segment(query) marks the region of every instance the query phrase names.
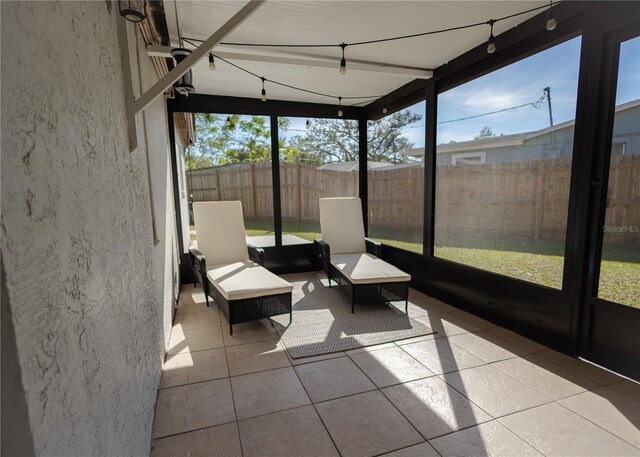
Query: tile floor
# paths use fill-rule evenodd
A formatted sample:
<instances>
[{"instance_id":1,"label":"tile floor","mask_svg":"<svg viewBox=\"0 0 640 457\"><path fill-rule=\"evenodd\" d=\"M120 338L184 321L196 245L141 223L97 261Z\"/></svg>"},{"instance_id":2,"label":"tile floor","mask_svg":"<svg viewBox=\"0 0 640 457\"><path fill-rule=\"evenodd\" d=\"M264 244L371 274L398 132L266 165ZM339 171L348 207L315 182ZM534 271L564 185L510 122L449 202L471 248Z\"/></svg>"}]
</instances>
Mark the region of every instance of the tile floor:
<instances>
[{"instance_id":1,"label":"tile floor","mask_svg":"<svg viewBox=\"0 0 640 457\"><path fill-rule=\"evenodd\" d=\"M230 337L226 320L214 305L207 309L201 288L183 287L157 402L151 456L156 457L262 456L266 457L359 456L429 457L434 456L640 456L640 385L584 362L556 352L502 328L412 290L410 315L437 330L438 334L334 354L295 360L290 358L274 331L260 321L234 326L234 335ZM297 282L309 276L289 275L286 279Z\"/></svg>"}]
</instances>

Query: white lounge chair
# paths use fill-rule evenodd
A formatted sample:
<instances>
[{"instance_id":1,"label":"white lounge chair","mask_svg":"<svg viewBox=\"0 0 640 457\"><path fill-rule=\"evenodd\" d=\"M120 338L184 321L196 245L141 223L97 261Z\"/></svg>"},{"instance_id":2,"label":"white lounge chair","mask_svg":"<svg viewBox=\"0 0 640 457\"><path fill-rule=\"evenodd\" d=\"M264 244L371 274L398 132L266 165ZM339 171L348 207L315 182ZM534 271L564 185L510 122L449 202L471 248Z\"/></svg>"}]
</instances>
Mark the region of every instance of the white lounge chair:
<instances>
[{"instance_id":1,"label":"white lounge chair","mask_svg":"<svg viewBox=\"0 0 640 457\"><path fill-rule=\"evenodd\" d=\"M194 202L193 207L198 249L189 249L196 281L202 285L208 305L210 296L214 299L228 320L230 333L233 334L232 325L271 316L288 313L292 316L292 285L264 268L264 250L253 246L247 246L241 201L225 201L223 202Z\"/></svg>"},{"instance_id":2,"label":"white lounge chair","mask_svg":"<svg viewBox=\"0 0 640 457\"><path fill-rule=\"evenodd\" d=\"M351 299L353 314L356 304L376 303L405 300L405 312L408 312L408 290L411 276L379 258L381 254L381 244L365 237L360 198L350 197L347 198L323 198L319 199L322 240L315 240L315 250L317 265L324 270L329 280L330 288L332 280L341 286L345 286Z\"/></svg>"}]
</instances>

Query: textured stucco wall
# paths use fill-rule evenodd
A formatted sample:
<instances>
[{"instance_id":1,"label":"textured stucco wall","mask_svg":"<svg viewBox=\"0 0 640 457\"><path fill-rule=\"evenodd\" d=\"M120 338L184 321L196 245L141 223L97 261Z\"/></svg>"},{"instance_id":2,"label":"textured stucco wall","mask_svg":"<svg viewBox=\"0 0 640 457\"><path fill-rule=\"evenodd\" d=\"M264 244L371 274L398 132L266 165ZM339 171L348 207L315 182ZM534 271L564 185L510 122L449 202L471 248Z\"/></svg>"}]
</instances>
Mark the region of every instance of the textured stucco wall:
<instances>
[{"instance_id":1,"label":"textured stucco wall","mask_svg":"<svg viewBox=\"0 0 640 457\"><path fill-rule=\"evenodd\" d=\"M153 414L163 355L169 335L175 264L175 235L167 154L166 115L161 98L145 111L151 167L148 171L142 116L138 116L138 149L129 153L123 92L123 77L117 33L117 4L94 2L2 2L2 256L34 446L37 455L148 455ZM155 78L144 54L141 58L143 84L149 85ZM148 172L151 177L158 243L154 245Z\"/></svg>"}]
</instances>

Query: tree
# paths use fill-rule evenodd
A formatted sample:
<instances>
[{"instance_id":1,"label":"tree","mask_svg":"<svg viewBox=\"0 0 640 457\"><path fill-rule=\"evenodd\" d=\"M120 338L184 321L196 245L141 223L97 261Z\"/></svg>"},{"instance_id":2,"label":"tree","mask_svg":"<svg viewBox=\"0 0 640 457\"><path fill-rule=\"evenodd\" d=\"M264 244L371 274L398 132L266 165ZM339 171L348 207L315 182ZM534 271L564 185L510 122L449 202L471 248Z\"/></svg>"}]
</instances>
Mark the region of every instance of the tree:
<instances>
[{"instance_id":1,"label":"tree","mask_svg":"<svg viewBox=\"0 0 640 457\"><path fill-rule=\"evenodd\" d=\"M485 138L495 137L496 135L492 130L492 128L488 126L484 126L486 127L483 127L479 133L479 134L474 137L474 140L477 140Z\"/></svg>"},{"instance_id":2,"label":"tree","mask_svg":"<svg viewBox=\"0 0 640 457\"><path fill-rule=\"evenodd\" d=\"M317 157L324 163L344 161L354 161L358 159L359 143L359 131L358 122L354 120L324 119L318 119L312 121L308 132L303 136L293 137L292 144L302 153ZM368 159L372 161L399 163L405 161L402 152L413 147L413 143L403 136L402 128L421 119L421 115L404 110L395 113L377 121L368 122L367 132L368 144Z\"/></svg>"},{"instance_id":3,"label":"tree","mask_svg":"<svg viewBox=\"0 0 640 457\"><path fill-rule=\"evenodd\" d=\"M190 170L232 163L260 162L269 161L271 156L271 133L267 118L259 116L222 115L205 113L196 114L195 124L196 132L196 143L189 148L187 156L187 169ZM279 140L280 157L288 162L298 162L316 166L333 162L358 160L359 144L359 126L357 120L329 119L315 119L310 122L309 129L302 135L286 138L282 135ZM368 122L368 159L373 161L400 163L406 158L400 153L413 147L413 143L403 136L402 128L421 119L421 115L404 110L377 121ZM290 125L290 119L278 117L279 130L286 130Z\"/></svg>"},{"instance_id":4,"label":"tree","mask_svg":"<svg viewBox=\"0 0 640 457\"><path fill-rule=\"evenodd\" d=\"M195 129L196 143L190 147L187 156L187 166L189 170L232 163L243 163L250 162L257 163L271 160L271 129L267 118L260 116L221 115L208 113L198 113L195 117ZM289 124L289 120L285 118L279 118L279 128L286 128Z\"/></svg>"}]
</instances>

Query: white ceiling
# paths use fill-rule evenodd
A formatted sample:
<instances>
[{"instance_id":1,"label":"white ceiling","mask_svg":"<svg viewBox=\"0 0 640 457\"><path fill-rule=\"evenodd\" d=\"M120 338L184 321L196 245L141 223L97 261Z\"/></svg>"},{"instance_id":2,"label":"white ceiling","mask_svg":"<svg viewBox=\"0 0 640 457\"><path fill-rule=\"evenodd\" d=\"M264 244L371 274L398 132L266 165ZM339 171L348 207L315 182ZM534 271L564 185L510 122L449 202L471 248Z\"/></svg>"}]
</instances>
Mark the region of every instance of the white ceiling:
<instances>
[{"instance_id":1,"label":"white ceiling","mask_svg":"<svg viewBox=\"0 0 640 457\"><path fill-rule=\"evenodd\" d=\"M543 1L294 1L269 0L225 39L225 42L302 44L354 42L410 34L486 21L547 4ZM212 52L229 52L300 58L327 58L336 61L333 68L240 60L233 62L269 79L338 96L376 96L383 95L415 79L415 75L349 69L349 61L354 60L424 69L436 68L487 40L489 27L485 26L398 41L346 48L347 75L339 74L340 48L254 48L219 45ZM165 11L172 45L178 45L178 26L183 37L205 40L246 4L242 1L185 1L165 0ZM197 93L259 98L261 81L218 60L215 72L208 69L208 59L203 59L192 69ZM268 98L273 99L335 104L334 100L266 83ZM537 11L496 23L494 30L496 36L535 15ZM363 100L351 100L343 104L352 104Z\"/></svg>"}]
</instances>

